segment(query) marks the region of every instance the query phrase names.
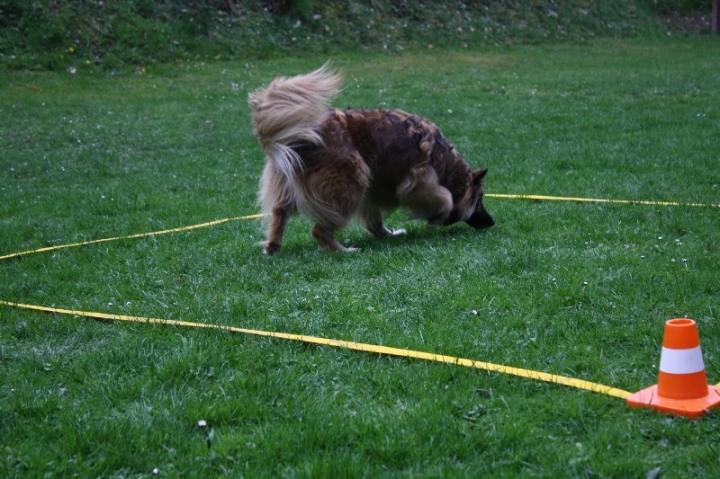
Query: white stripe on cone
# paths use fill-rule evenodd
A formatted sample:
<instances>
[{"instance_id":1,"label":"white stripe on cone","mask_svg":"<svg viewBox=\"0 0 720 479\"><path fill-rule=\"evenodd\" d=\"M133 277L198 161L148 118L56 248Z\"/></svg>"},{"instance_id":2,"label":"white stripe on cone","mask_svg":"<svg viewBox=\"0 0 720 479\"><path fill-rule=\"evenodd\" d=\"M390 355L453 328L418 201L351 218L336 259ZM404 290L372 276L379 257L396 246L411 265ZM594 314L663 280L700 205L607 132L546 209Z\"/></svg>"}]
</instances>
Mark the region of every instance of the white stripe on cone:
<instances>
[{"instance_id":1,"label":"white stripe on cone","mask_svg":"<svg viewBox=\"0 0 720 479\"><path fill-rule=\"evenodd\" d=\"M690 349L671 349L663 347L662 348L659 370L665 373L674 374L690 374L705 371L700 345Z\"/></svg>"}]
</instances>

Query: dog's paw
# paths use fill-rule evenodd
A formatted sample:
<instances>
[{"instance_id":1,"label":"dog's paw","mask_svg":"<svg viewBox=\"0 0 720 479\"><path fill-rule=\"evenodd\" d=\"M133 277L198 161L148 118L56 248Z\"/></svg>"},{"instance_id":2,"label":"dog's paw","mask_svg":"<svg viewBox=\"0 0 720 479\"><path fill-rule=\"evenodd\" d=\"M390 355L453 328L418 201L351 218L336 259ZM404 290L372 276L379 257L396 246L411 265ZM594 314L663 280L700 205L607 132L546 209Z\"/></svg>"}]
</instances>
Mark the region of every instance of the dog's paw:
<instances>
[{"instance_id":1,"label":"dog's paw","mask_svg":"<svg viewBox=\"0 0 720 479\"><path fill-rule=\"evenodd\" d=\"M263 251L266 256L271 256L279 252L281 248L281 245L273 242L274 243L269 243L265 244L264 251Z\"/></svg>"},{"instance_id":2,"label":"dog's paw","mask_svg":"<svg viewBox=\"0 0 720 479\"><path fill-rule=\"evenodd\" d=\"M341 252L346 253L353 253L361 251L361 249L359 248L348 246L344 246L337 242L335 246L337 247L333 248L332 249L332 250Z\"/></svg>"},{"instance_id":3,"label":"dog's paw","mask_svg":"<svg viewBox=\"0 0 720 479\"><path fill-rule=\"evenodd\" d=\"M388 228L387 226L383 226L381 230L373 234L377 237L387 237L401 235L405 234L408 232L404 229L398 229Z\"/></svg>"}]
</instances>

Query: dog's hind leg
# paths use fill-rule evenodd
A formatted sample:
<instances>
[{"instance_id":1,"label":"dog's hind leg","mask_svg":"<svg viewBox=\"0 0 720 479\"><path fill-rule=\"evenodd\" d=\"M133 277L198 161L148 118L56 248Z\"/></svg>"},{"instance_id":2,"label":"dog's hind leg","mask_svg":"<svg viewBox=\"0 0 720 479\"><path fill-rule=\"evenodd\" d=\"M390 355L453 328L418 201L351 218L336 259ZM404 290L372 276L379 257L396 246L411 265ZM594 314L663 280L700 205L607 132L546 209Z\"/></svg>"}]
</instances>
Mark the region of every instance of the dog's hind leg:
<instances>
[{"instance_id":1,"label":"dog's hind leg","mask_svg":"<svg viewBox=\"0 0 720 479\"><path fill-rule=\"evenodd\" d=\"M266 240L263 244L265 255L273 255L281 249L282 238L290 216L298 210L294 196L294 190L287 177L280 172L273 161L268 160L261 176L258 199L265 217L263 223L266 229Z\"/></svg>"},{"instance_id":2,"label":"dog's hind leg","mask_svg":"<svg viewBox=\"0 0 720 479\"><path fill-rule=\"evenodd\" d=\"M361 215L366 228L372 235L379 238L404 234L406 233L406 229L392 229L383 224L382 213L380 209L369 207L365 207L362 212Z\"/></svg>"},{"instance_id":3,"label":"dog's hind leg","mask_svg":"<svg viewBox=\"0 0 720 479\"><path fill-rule=\"evenodd\" d=\"M338 242L334 235L335 231L316 223L312 231L313 236L319 244L321 249L332 251L351 252L355 252L359 251L359 248L345 247Z\"/></svg>"},{"instance_id":4,"label":"dog's hind leg","mask_svg":"<svg viewBox=\"0 0 720 479\"><path fill-rule=\"evenodd\" d=\"M353 252L359 249L343 247L335 238L335 233L343 228L358 211L369 182L369 174L367 166L360 159L350 156L351 159L337 158L307 176L304 186L306 194L302 196L304 202L298 205L299 209L315 220L315 225L311 233L322 249L333 251Z\"/></svg>"},{"instance_id":5,"label":"dog's hind leg","mask_svg":"<svg viewBox=\"0 0 720 479\"><path fill-rule=\"evenodd\" d=\"M354 198L352 194L346 194L342 189L335 186L324 185L319 189L314 190L318 194L312 203L304 203L300 209L314 219L316 223L312 231L312 235L318 243L321 249L333 251L352 252L360 250L355 248L347 248L341 245L335 238L334 234L345 226L357 208L358 198ZM335 203L328 202L325 198L333 198Z\"/></svg>"},{"instance_id":6,"label":"dog's hind leg","mask_svg":"<svg viewBox=\"0 0 720 479\"><path fill-rule=\"evenodd\" d=\"M295 212L295 208L289 204L281 204L275 206L272 211L271 216L266 235L267 239L265 243L264 253L267 255L272 255L276 253L280 250L282 243L282 238L290 216Z\"/></svg>"}]
</instances>

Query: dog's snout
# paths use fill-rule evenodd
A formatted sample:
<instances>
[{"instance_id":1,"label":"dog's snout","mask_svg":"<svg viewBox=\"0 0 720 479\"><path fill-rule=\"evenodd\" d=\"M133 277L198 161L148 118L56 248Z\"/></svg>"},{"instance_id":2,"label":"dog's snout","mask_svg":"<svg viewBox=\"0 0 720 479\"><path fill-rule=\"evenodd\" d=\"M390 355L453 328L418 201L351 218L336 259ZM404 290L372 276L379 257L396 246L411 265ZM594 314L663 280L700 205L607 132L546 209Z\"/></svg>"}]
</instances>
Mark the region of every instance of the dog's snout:
<instances>
[{"instance_id":1,"label":"dog's snout","mask_svg":"<svg viewBox=\"0 0 720 479\"><path fill-rule=\"evenodd\" d=\"M466 221L467 224L476 229L481 229L490 227L496 224L491 215L483 208L483 209L475 211Z\"/></svg>"}]
</instances>

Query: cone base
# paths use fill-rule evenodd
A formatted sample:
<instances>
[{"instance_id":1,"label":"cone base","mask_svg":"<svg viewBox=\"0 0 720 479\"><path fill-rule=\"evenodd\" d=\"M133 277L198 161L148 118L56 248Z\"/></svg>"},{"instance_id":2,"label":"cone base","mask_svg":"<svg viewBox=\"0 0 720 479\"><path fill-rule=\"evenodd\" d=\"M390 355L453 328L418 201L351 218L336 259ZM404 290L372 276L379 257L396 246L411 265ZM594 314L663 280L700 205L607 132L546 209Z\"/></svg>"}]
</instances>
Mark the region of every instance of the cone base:
<instances>
[{"instance_id":1,"label":"cone base","mask_svg":"<svg viewBox=\"0 0 720 479\"><path fill-rule=\"evenodd\" d=\"M643 407L657 410L661 412L685 416L694 419L700 416L712 408L720 405L720 387L708 385L708 395L694 399L672 399L661 397L657 394L657 384L629 396L626 400L627 404L634 407Z\"/></svg>"}]
</instances>

